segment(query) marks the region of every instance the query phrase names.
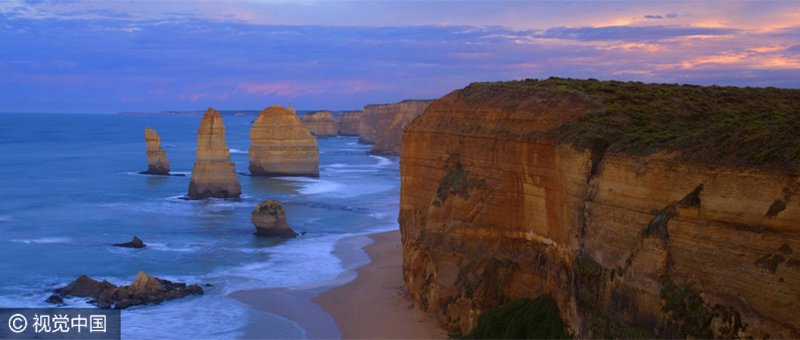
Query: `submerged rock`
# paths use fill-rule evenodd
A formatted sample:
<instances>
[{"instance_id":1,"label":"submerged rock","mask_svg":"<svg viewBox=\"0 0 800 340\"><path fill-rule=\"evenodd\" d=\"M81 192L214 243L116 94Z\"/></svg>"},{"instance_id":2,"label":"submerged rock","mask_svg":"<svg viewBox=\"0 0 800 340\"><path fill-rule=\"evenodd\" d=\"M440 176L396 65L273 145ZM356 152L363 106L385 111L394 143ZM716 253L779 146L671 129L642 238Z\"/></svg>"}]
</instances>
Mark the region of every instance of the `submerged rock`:
<instances>
[{"instance_id":1,"label":"submerged rock","mask_svg":"<svg viewBox=\"0 0 800 340\"><path fill-rule=\"evenodd\" d=\"M140 271L131 285L118 287L106 281L100 282L83 275L67 286L56 290L56 294L49 297L46 302L57 303L63 303L63 297L88 297L93 299L89 302L101 308L108 308L123 309L137 305L155 304L191 295L204 295L203 289L197 284L189 285L156 278L144 272Z\"/></svg>"},{"instance_id":2,"label":"submerged rock","mask_svg":"<svg viewBox=\"0 0 800 340\"><path fill-rule=\"evenodd\" d=\"M150 128L145 128L145 139L147 146L146 155L147 153L148 170L143 172L144 174L163 175L169 175L170 168L166 153L161 147L160 142L160 138L157 132Z\"/></svg>"},{"instance_id":3,"label":"submerged rock","mask_svg":"<svg viewBox=\"0 0 800 340\"><path fill-rule=\"evenodd\" d=\"M45 300L45 302L55 304L64 304L64 300L63 299L60 295L56 294L53 294Z\"/></svg>"},{"instance_id":4,"label":"submerged rock","mask_svg":"<svg viewBox=\"0 0 800 340\"><path fill-rule=\"evenodd\" d=\"M249 150L249 169L252 175L259 176L319 176L319 153L316 139L300 121L293 110L276 105L261 111L251 128L250 132L251 146Z\"/></svg>"},{"instance_id":5,"label":"submerged rock","mask_svg":"<svg viewBox=\"0 0 800 340\"><path fill-rule=\"evenodd\" d=\"M303 125L316 137L332 137L337 135L337 128L335 119L331 111L319 111L313 113L307 114L303 116L302 121Z\"/></svg>"},{"instance_id":6,"label":"submerged rock","mask_svg":"<svg viewBox=\"0 0 800 340\"><path fill-rule=\"evenodd\" d=\"M136 236L134 236L132 240L128 242L124 243L111 244L114 246L130 248L142 248L146 247L146 246L143 241Z\"/></svg>"},{"instance_id":7,"label":"submerged rock","mask_svg":"<svg viewBox=\"0 0 800 340\"><path fill-rule=\"evenodd\" d=\"M291 229L287 222L283 206L279 201L273 200L266 200L258 205L253 211L251 215L251 220L256 228L256 234L260 236L277 237L294 237L298 234Z\"/></svg>"},{"instance_id":8,"label":"submerged rock","mask_svg":"<svg viewBox=\"0 0 800 340\"><path fill-rule=\"evenodd\" d=\"M221 114L210 107L204 115L198 131L197 156L192 173L188 194L188 198L205 198L209 197L224 198L238 198L241 193L241 189L234 165L230 160L230 154L225 139L225 127L223 123Z\"/></svg>"}]
</instances>

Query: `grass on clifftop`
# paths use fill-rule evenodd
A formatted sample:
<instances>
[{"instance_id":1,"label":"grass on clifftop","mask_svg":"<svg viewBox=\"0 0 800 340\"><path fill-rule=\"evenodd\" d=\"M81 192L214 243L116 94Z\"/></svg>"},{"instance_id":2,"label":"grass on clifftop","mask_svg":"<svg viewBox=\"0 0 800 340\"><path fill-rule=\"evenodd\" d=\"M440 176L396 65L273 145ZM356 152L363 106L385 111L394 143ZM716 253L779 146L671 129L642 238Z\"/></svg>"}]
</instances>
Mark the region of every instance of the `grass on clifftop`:
<instances>
[{"instance_id":1,"label":"grass on clifftop","mask_svg":"<svg viewBox=\"0 0 800 340\"><path fill-rule=\"evenodd\" d=\"M561 142L594 149L606 147L606 151L638 155L646 155L665 150L678 151L688 161L736 166L763 167L794 171L800 171L800 89L752 88L666 84L550 78L545 80L530 80L474 84L480 87L489 86L488 90L495 86L519 87L532 90L539 89L576 94L595 103L596 110L551 132Z\"/></svg>"},{"instance_id":2,"label":"grass on clifftop","mask_svg":"<svg viewBox=\"0 0 800 340\"><path fill-rule=\"evenodd\" d=\"M560 317L560 312L553 298L549 295L544 295L534 299L522 299L513 301L484 312L479 316L477 325L468 336L469 338L484 339L564 339L570 337Z\"/></svg>"}]
</instances>

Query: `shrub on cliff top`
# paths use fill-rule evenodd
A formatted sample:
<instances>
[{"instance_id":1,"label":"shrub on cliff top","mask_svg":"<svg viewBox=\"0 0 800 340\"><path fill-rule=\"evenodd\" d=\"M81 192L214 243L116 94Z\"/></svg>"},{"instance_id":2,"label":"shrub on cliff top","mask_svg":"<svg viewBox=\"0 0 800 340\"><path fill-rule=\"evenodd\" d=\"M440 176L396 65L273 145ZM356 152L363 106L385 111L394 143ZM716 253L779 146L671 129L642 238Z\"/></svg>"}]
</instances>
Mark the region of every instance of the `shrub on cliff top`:
<instances>
[{"instance_id":1,"label":"shrub on cliff top","mask_svg":"<svg viewBox=\"0 0 800 340\"><path fill-rule=\"evenodd\" d=\"M643 155L664 151L676 151L687 161L735 166L764 167L795 171L800 169L800 89L705 86L668 84L646 84L638 82L627 82L550 78L543 80L530 80L490 83L476 83L463 90L468 97L489 98L494 92L508 96L508 88L525 89L516 93L523 97L537 91L550 91L577 95L594 103L595 110L550 132L560 142L588 148L600 143L606 145L609 152ZM505 98L507 103L515 98Z\"/></svg>"},{"instance_id":2,"label":"shrub on cliff top","mask_svg":"<svg viewBox=\"0 0 800 340\"><path fill-rule=\"evenodd\" d=\"M479 316L477 325L469 335L470 338L485 339L564 339L570 337L560 317L560 312L553 298L549 295L544 295L534 299L524 299L516 300L486 311Z\"/></svg>"}]
</instances>

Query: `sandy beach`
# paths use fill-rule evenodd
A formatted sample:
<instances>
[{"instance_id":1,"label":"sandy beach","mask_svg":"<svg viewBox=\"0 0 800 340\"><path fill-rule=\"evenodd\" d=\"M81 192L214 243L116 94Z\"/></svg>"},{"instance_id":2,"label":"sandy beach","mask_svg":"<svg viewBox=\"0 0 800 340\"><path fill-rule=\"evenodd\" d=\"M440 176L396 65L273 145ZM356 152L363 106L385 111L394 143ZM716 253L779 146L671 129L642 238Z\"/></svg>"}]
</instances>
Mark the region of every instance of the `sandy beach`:
<instances>
[{"instance_id":1,"label":"sandy beach","mask_svg":"<svg viewBox=\"0 0 800 340\"><path fill-rule=\"evenodd\" d=\"M440 339L447 338L447 333L439 327L434 319L420 310L416 309L406 293L402 273L402 250L399 230L365 236L358 236L342 240L337 245L334 254L341 258L345 268L350 269L328 285L298 289L259 289L235 292L230 296L257 309L278 315L294 321L305 330L308 338L367 338ZM268 330L254 325L245 331L245 338L259 338L270 337ZM369 257L369 260L359 256L361 246Z\"/></svg>"},{"instance_id":2,"label":"sandy beach","mask_svg":"<svg viewBox=\"0 0 800 340\"><path fill-rule=\"evenodd\" d=\"M327 291L312 299L335 318L343 338L393 338L416 339L447 339L447 333L441 329L433 318L415 307L406 292L402 274L402 249L399 230L385 233L371 235L375 242L365 248L365 250L373 262L358 269L358 278L347 284Z\"/></svg>"}]
</instances>

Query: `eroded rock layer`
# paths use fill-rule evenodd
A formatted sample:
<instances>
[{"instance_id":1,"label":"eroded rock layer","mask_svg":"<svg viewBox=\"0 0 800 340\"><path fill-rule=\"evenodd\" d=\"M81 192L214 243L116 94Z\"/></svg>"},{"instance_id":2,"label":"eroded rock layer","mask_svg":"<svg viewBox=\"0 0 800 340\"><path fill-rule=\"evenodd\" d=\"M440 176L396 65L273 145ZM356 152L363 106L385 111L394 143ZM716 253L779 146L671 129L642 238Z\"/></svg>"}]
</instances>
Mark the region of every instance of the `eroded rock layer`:
<instances>
[{"instance_id":1,"label":"eroded rock layer","mask_svg":"<svg viewBox=\"0 0 800 340\"><path fill-rule=\"evenodd\" d=\"M405 278L411 297L425 310L438 316L445 329L466 335L484 310L517 299L552 294L572 334L580 338L639 337L800 337L800 201L800 177L791 167L732 166L721 153L705 162L687 161L692 156L681 150L620 151L644 142L598 138L586 148L574 140L560 140L559 132L577 131L590 115L609 115L622 104L566 87L556 80L469 85L436 101L405 130L401 160L402 187L399 221L403 238ZM784 114L800 119L800 110L792 102L799 92L786 92L787 101L776 101L773 106L788 110ZM742 114L762 114L743 103L747 98L738 98ZM692 107L696 98L684 95L676 107ZM646 100L633 88L622 94L633 100ZM791 124L773 133L793 135ZM664 87L656 90L675 90L678 95L693 89ZM715 115L714 106L703 106L706 115ZM620 115L599 117L613 123ZM672 117L673 124L681 124L681 117Z\"/></svg>"},{"instance_id":2,"label":"eroded rock layer","mask_svg":"<svg viewBox=\"0 0 800 340\"><path fill-rule=\"evenodd\" d=\"M350 136L359 136L359 128L361 116L364 113L361 111L346 111L341 114L337 123L337 131L339 135Z\"/></svg>"},{"instance_id":3,"label":"eroded rock layer","mask_svg":"<svg viewBox=\"0 0 800 340\"><path fill-rule=\"evenodd\" d=\"M395 155L399 155L402 141L402 131L411 121L422 113L432 101L430 100L405 100L399 103L366 105L364 109L359 130L360 142L374 144L371 152L375 154Z\"/></svg>"},{"instance_id":4,"label":"eroded rock layer","mask_svg":"<svg viewBox=\"0 0 800 340\"><path fill-rule=\"evenodd\" d=\"M316 137L332 137L337 135L337 128L335 119L331 111L319 111L313 113L307 114L303 116L302 121L303 125Z\"/></svg>"},{"instance_id":5,"label":"eroded rock layer","mask_svg":"<svg viewBox=\"0 0 800 340\"><path fill-rule=\"evenodd\" d=\"M145 128L145 139L147 147L146 156L147 154L148 170L144 172L145 174L168 175L170 170L170 168L166 153L161 147L160 142L160 138L156 131L150 128Z\"/></svg>"},{"instance_id":6,"label":"eroded rock layer","mask_svg":"<svg viewBox=\"0 0 800 340\"><path fill-rule=\"evenodd\" d=\"M252 175L271 176L319 176L319 153L316 139L301 122L294 111L277 105L261 111L252 126L250 132L251 146L249 152L250 161L249 168Z\"/></svg>"},{"instance_id":7,"label":"eroded rock layer","mask_svg":"<svg viewBox=\"0 0 800 340\"><path fill-rule=\"evenodd\" d=\"M192 198L204 198L208 197L225 198L239 198L241 190L234 164L230 161L230 155L225 138L225 127L223 123L221 114L210 107L203 117L198 132L197 151L196 160L192 172L188 196Z\"/></svg>"}]
</instances>

